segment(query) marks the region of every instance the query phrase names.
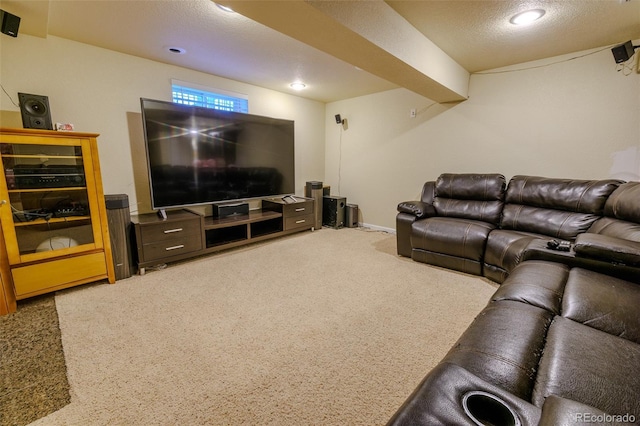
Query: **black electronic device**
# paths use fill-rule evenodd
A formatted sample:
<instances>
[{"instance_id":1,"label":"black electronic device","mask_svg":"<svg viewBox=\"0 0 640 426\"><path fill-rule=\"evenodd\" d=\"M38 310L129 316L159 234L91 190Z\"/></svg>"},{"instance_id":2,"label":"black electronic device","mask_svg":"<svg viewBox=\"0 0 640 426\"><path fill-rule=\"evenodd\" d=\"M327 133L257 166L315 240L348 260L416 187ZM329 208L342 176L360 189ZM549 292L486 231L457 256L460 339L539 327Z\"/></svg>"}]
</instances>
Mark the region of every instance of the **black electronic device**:
<instances>
[{"instance_id":1,"label":"black electronic device","mask_svg":"<svg viewBox=\"0 0 640 426\"><path fill-rule=\"evenodd\" d=\"M17 16L3 10L0 10L0 31L3 33L13 37L17 37L21 18Z\"/></svg>"},{"instance_id":2,"label":"black electronic device","mask_svg":"<svg viewBox=\"0 0 640 426\"><path fill-rule=\"evenodd\" d=\"M571 245L569 241L566 241L554 239L547 242L547 247L550 249L560 251L570 251Z\"/></svg>"},{"instance_id":3,"label":"black electronic device","mask_svg":"<svg viewBox=\"0 0 640 426\"><path fill-rule=\"evenodd\" d=\"M221 218L238 215L245 215L249 213L249 204L245 202L239 203L230 203L232 204L216 203L212 204L213 212L213 217L217 218Z\"/></svg>"},{"instance_id":4,"label":"black electronic device","mask_svg":"<svg viewBox=\"0 0 640 426\"><path fill-rule=\"evenodd\" d=\"M342 119L340 114L336 114L335 117L336 124L342 124Z\"/></svg>"},{"instance_id":5,"label":"black electronic device","mask_svg":"<svg viewBox=\"0 0 640 426\"><path fill-rule=\"evenodd\" d=\"M49 130L53 130L52 122L48 98L47 96L22 93L18 93L18 96L20 107L23 125L24 128L42 129Z\"/></svg>"},{"instance_id":6,"label":"black electronic device","mask_svg":"<svg viewBox=\"0 0 640 426\"><path fill-rule=\"evenodd\" d=\"M86 183L82 165L74 166L44 166L16 165L11 169L7 169L5 172L8 190L19 189L50 188L60 188L72 186L84 186Z\"/></svg>"},{"instance_id":7,"label":"black electronic device","mask_svg":"<svg viewBox=\"0 0 640 426\"><path fill-rule=\"evenodd\" d=\"M141 98L141 105L151 193L151 202L154 209L161 209L272 197L295 192L294 121L184 105Z\"/></svg>"},{"instance_id":8,"label":"black electronic device","mask_svg":"<svg viewBox=\"0 0 640 426\"><path fill-rule=\"evenodd\" d=\"M329 196L323 196L323 208L322 212L323 216L323 226L331 227L336 229L344 227L345 223L345 217L346 199L345 197Z\"/></svg>"},{"instance_id":9,"label":"black electronic device","mask_svg":"<svg viewBox=\"0 0 640 426\"><path fill-rule=\"evenodd\" d=\"M81 204L75 203L71 203L69 204L56 207L52 213L53 217L60 218L72 217L79 216L89 216L89 210L87 206Z\"/></svg>"},{"instance_id":10,"label":"black electronic device","mask_svg":"<svg viewBox=\"0 0 640 426\"><path fill-rule=\"evenodd\" d=\"M626 42L616 46L611 49L616 63L623 63L629 60L633 56L634 52L634 47L631 41Z\"/></svg>"}]
</instances>

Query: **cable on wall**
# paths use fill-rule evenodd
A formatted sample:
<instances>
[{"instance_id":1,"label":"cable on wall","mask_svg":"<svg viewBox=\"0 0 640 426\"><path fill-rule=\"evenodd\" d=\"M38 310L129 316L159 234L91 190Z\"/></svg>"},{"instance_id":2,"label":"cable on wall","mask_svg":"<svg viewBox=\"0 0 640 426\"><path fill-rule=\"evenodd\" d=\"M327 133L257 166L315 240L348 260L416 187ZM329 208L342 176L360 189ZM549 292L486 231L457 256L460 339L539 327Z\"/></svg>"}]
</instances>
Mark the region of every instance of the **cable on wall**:
<instances>
[{"instance_id":1,"label":"cable on wall","mask_svg":"<svg viewBox=\"0 0 640 426\"><path fill-rule=\"evenodd\" d=\"M603 51L611 49L614 46L613 45L591 52L569 58L546 64L517 69L497 71L483 71L471 73L473 74L482 75L507 73L524 71L528 70L548 67L554 65L571 61L592 55L599 53Z\"/></svg>"},{"instance_id":2,"label":"cable on wall","mask_svg":"<svg viewBox=\"0 0 640 426\"><path fill-rule=\"evenodd\" d=\"M20 108L20 105L15 102L11 96L6 90L2 84L0 84L0 88L2 88L2 90L7 96L14 106Z\"/></svg>"}]
</instances>

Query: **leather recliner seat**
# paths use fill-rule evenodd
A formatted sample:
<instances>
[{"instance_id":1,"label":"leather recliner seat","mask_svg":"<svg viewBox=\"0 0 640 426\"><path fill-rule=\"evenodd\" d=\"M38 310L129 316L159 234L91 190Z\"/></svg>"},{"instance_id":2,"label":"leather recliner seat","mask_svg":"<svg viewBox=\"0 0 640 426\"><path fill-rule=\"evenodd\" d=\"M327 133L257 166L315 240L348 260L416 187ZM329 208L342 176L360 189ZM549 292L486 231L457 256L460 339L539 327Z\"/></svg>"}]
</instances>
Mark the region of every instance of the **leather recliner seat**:
<instances>
[{"instance_id":1,"label":"leather recliner seat","mask_svg":"<svg viewBox=\"0 0 640 426\"><path fill-rule=\"evenodd\" d=\"M408 231L410 243L410 255L414 260L478 275L482 274L483 256L488 235L499 223L502 210L506 183L504 176L497 174L442 174L433 185L424 185L422 199L427 201L401 203L398 208L401 214L397 222L405 227L402 237L406 241ZM409 251L405 241L397 246L404 254ZM433 193L427 193L433 187ZM409 232L408 223L412 226ZM402 238L398 232L398 239Z\"/></svg>"},{"instance_id":2,"label":"leather recliner seat","mask_svg":"<svg viewBox=\"0 0 640 426\"><path fill-rule=\"evenodd\" d=\"M607 199L622 182L615 180L575 180L525 176L514 176L509 182L505 197L505 203L498 229L489 235L484 258L483 275L498 283L503 282L513 268L522 260L525 250L532 241L542 239L547 240L556 239L574 242L578 235L587 231L602 216Z\"/></svg>"}]
</instances>

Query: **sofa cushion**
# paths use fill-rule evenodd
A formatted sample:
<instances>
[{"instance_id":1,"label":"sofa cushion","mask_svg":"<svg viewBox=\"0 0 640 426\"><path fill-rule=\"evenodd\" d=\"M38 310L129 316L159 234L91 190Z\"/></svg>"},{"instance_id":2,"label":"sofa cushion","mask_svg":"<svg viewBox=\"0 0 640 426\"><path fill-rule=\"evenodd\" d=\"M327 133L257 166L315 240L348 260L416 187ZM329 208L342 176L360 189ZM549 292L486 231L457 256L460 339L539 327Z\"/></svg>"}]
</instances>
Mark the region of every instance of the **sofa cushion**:
<instances>
[{"instance_id":1,"label":"sofa cushion","mask_svg":"<svg viewBox=\"0 0 640 426\"><path fill-rule=\"evenodd\" d=\"M506 181L503 175L497 174L443 174L438 177L435 186L435 196L433 204L438 216L470 219L495 224L499 222L503 205Z\"/></svg>"},{"instance_id":2,"label":"sofa cushion","mask_svg":"<svg viewBox=\"0 0 640 426\"><path fill-rule=\"evenodd\" d=\"M608 414L591 406L553 395L551 395L546 398L542 407L542 412L539 424L538 426L570 426L587 423L596 424L603 424L600 419L604 420Z\"/></svg>"},{"instance_id":3,"label":"sofa cushion","mask_svg":"<svg viewBox=\"0 0 640 426\"><path fill-rule=\"evenodd\" d=\"M512 230L541 234L541 236L545 236L567 240L573 240L579 234L587 231L599 217L595 214L574 212L535 207L523 205L507 204L503 210L503 215L500 224L501 229Z\"/></svg>"},{"instance_id":4,"label":"sofa cushion","mask_svg":"<svg viewBox=\"0 0 640 426\"><path fill-rule=\"evenodd\" d=\"M568 266L554 262L538 261L533 260L523 262L516 267L492 297L491 301L510 300L524 303L541 308L558 315L561 311L564 290L570 271Z\"/></svg>"},{"instance_id":5,"label":"sofa cushion","mask_svg":"<svg viewBox=\"0 0 640 426\"><path fill-rule=\"evenodd\" d=\"M527 402L480 378L459 366L447 363L439 363L424 379L399 409L387 424L387 426L439 426L462 425L476 425L465 412L462 402L469 393L480 391L496 397L507 405L516 415L522 426L532 426L537 425L540 414L540 409ZM497 418L492 424L506 424L503 418ZM496 412L490 407L485 411Z\"/></svg>"},{"instance_id":6,"label":"sofa cushion","mask_svg":"<svg viewBox=\"0 0 640 426\"><path fill-rule=\"evenodd\" d=\"M560 316L556 316L547 333L547 341L538 371L532 401L537 406L542 406L546 397L555 395L583 403L613 415L633 414L637 420L640 416L640 345L581 324Z\"/></svg>"},{"instance_id":7,"label":"sofa cushion","mask_svg":"<svg viewBox=\"0 0 640 426\"><path fill-rule=\"evenodd\" d=\"M522 399L530 400L538 364L543 348L547 329L553 318L553 314L543 309L513 301L499 301L490 303L476 318L450 350L443 360L461 366L479 377L512 393Z\"/></svg>"},{"instance_id":8,"label":"sofa cushion","mask_svg":"<svg viewBox=\"0 0 640 426\"><path fill-rule=\"evenodd\" d=\"M640 182L628 182L619 186L611 195L607 200L604 210L604 216L615 218L636 223L640 223L640 203L637 201L640 200Z\"/></svg>"},{"instance_id":9,"label":"sofa cushion","mask_svg":"<svg viewBox=\"0 0 640 426\"><path fill-rule=\"evenodd\" d=\"M541 235L527 232L510 230L495 229L489 235L487 241L483 260L484 264L483 275L497 282L503 282L510 273L522 259L525 250L532 240L543 238Z\"/></svg>"},{"instance_id":10,"label":"sofa cushion","mask_svg":"<svg viewBox=\"0 0 640 426\"><path fill-rule=\"evenodd\" d=\"M616 180L580 180L551 178L517 175L510 180L507 190L505 203L517 204L550 209L593 214L602 216L605 204L608 198L617 187L623 182Z\"/></svg>"},{"instance_id":11,"label":"sofa cushion","mask_svg":"<svg viewBox=\"0 0 640 426\"><path fill-rule=\"evenodd\" d=\"M611 180L579 180L548 178L532 176L520 176L511 178L505 196L505 204L500 224L500 228L540 234L555 238L573 240L579 233L586 232L597 219L602 216L607 198L620 185L621 181Z\"/></svg>"},{"instance_id":12,"label":"sofa cushion","mask_svg":"<svg viewBox=\"0 0 640 426\"><path fill-rule=\"evenodd\" d=\"M562 305L562 316L580 323L640 344L640 285L602 274L579 268L572 268L565 289Z\"/></svg>"},{"instance_id":13,"label":"sofa cushion","mask_svg":"<svg viewBox=\"0 0 640 426\"><path fill-rule=\"evenodd\" d=\"M440 253L478 261L482 260L487 237L489 232L496 227L489 223L471 220L456 218L433 217L427 219L414 222L412 226L411 242L413 249L417 249Z\"/></svg>"}]
</instances>

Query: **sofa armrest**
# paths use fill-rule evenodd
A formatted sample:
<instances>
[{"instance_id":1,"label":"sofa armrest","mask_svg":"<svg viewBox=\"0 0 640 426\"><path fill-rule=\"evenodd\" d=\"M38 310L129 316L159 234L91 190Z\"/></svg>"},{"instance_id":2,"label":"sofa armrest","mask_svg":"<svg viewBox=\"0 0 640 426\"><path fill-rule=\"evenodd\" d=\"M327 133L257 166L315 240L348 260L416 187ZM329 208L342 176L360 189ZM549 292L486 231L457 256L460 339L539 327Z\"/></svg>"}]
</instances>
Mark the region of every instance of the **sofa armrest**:
<instances>
[{"instance_id":1,"label":"sofa armrest","mask_svg":"<svg viewBox=\"0 0 640 426\"><path fill-rule=\"evenodd\" d=\"M640 266L640 243L624 239L598 234L589 233L579 234L576 239L574 249L577 256L595 258L600 260L632 266Z\"/></svg>"},{"instance_id":2,"label":"sofa armrest","mask_svg":"<svg viewBox=\"0 0 640 426\"><path fill-rule=\"evenodd\" d=\"M421 201L406 201L400 203L397 208L398 212L410 214L416 216L417 219L433 216L436 214L435 209L432 205Z\"/></svg>"}]
</instances>

